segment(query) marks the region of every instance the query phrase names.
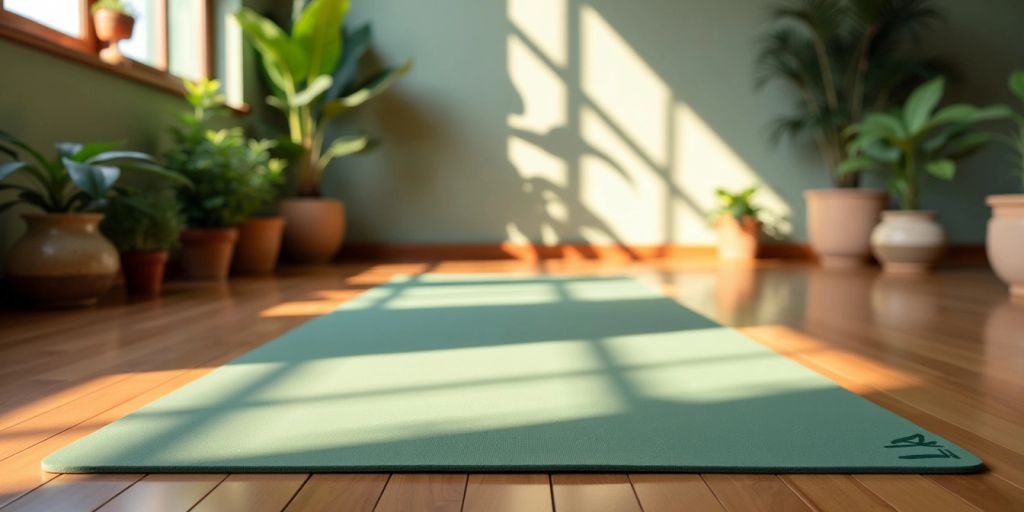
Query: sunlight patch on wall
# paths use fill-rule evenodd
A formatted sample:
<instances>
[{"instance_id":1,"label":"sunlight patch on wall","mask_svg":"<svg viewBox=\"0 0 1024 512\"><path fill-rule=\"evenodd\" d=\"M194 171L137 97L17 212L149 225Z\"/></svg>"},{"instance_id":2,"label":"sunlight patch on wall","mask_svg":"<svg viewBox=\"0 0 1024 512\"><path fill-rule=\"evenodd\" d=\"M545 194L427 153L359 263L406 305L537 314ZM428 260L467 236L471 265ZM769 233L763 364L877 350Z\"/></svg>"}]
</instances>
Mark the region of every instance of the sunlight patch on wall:
<instances>
[{"instance_id":1,"label":"sunlight patch on wall","mask_svg":"<svg viewBox=\"0 0 1024 512\"><path fill-rule=\"evenodd\" d=\"M568 183L568 166L564 160L527 141L515 136L510 136L508 140L508 159L523 178L541 178L558 187L565 187Z\"/></svg>"},{"instance_id":2,"label":"sunlight patch on wall","mask_svg":"<svg viewBox=\"0 0 1024 512\"><path fill-rule=\"evenodd\" d=\"M568 0L508 0L508 17L512 24L535 46L540 49L546 59L550 60L554 65L563 67L567 64L568 52L568 36L566 28L568 24Z\"/></svg>"},{"instance_id":3,"label":"sunlight patch on wall","mask_svg":"<svg viewBox=\"0 0 1024 512\"><path fill-rule=\"evenodd\" d=\"M515 35L509 35L507 44L509 76L523 103L523 112L510 114L508 118L508 125L512 128L530 131L541 134L565 125L567 120L567 93L565 81Z\"/></svg>"}]
</instances>

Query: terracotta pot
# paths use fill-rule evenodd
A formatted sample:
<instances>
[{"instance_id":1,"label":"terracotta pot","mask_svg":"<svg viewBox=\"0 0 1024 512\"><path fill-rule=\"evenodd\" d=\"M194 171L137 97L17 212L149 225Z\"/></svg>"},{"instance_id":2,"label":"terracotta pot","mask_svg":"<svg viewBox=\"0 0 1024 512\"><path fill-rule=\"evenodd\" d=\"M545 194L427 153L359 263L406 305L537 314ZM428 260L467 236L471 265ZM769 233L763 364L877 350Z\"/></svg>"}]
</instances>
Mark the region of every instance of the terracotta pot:
<instances>
[{"instance_id":1,"label":"terracotta pot","mask_svg":"<svg viewBox=\"0 0 1024 512\"><path fill-rule=\"evenodd\" d=\"M946 248L946 237L944 228L937 221L937 214L931 211L913 210L907 211L894 210L882 212L882 222L872 231L871 242L875 256L882 264L884 270L889 273L906 274L921 274L929 272L944 252Z\"/></svg>"},{"instance_id":2,"label":"terracotta pot","mask_svg":"<svg viewBox=\"0 0 1024 512\"><path fill-rule=\"evenodd\" d=\"M760 222L755 218L748 216L738 220L730 216L723 216L718 219L715 224L718 235L718 258L723 261L738 262L752 262L757 258L761 228Z\"/></svg>"},{"instance_id":3,"label":"terracotta pot","mask_svg":"<svg viewBox=\"0 0 1024 512\"><path fill-rule=\"evenodd\" d=\"M280 251L285 222L283 217L270 217L251 219L240 226L238 242L236 246L232 267L235 272L246 273L268 273L273 271L276 265Z\"/></svg>"},{"instance_id":4,"label":"terracotta pot","mask_svg":"<svg viewBox=\"0 0 1024 512\"><path fill-rule=\"evenodd\" d=\"M336 255L342 244L345 231L345 212L343 203L335 199L321 198L289 198L279 202L279 211L285 220L283 247L285 255L290 260L303 263L323 263L329 261Z\"/></svg>"},{"instance_id":5,"label":"terracotta pot","mask_svg":"<svg viewBox=\"0 0 1024 512\"><path fill-rule=\"evenodd\" d=\"M846 268L866 265L871 251L870 239L873 228L878 224L881 212L885 207L887 195L884 191L869 189L821 189L805 191L809 243L825 268Z\"/></svg>"},{"instance_id":6,"label":"terracotta pot","mask_svg":"<svg viewBox=\"0 0 1024 512\"><path fill-rule=\"evenodd\" d=\"M22 216L27 223L27 231L11 248L8 261L8 277L15 292L36 305L52 307L62 307L94 304L100 296L111 288L119 268L117 249L99 232L98 226L104 215L91 213L68 213L64 214L27 214Z\"/></svg>"},{"instance_id":7,"label":"terracotta pot","mask_svg":"<svg viewBox=\"0 0 1024 512\"><path fill-rule=\"evenodd\" d=\"M223 280L227 278L238 236L238 228L214 228L198 229L190 228L183 231L180 238L181 247L179 254L181 271L184 278L194 279Z\"/></svg>"},{"instance_id":8,"label":"terracotta pot","mask_svg":"<svg viewBox=\"0 0 1024 512\"><path fill-rule=\"evenodd\" d=\"M135 19L123 13L109 9L101 9L93 14L94 27L97 39L104 42L114 42L131 38L133 31Z\"/></svg>"},{"instance_id":9,"label":"terracotta pot","mask_svg":"<svg viewBox=\"0 0 1024 512\"><path fill-rule=\"evenodd\" d=\"M986 245L989 261L996 274L1010 286L1011 295L1016 299L1024 301L1024 194L996 195L987 197L987 203L993 210L993 215L988 224Z\"/></svg>"},{"instance_id":10,"label":"terracotta pot","mask_svg":"<svg viewBox=\"0 0 1024 512\"><path fill-rule=\"evenodd\" d=\"M168 255L168 251L138 252L125 252L121 256L122 271L124 275L126 288L129 293L150 297L160 296Z\"/></svg>"}]
</instances>

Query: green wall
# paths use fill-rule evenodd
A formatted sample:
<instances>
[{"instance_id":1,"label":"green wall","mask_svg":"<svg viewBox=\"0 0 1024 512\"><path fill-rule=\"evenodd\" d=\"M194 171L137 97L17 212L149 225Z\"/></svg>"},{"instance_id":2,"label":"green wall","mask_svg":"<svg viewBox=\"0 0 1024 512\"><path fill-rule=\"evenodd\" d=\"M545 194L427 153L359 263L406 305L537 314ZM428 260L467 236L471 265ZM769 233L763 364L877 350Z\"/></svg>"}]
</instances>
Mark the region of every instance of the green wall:
<instances>
[{"instance_id":1,"label":"green wall","mask_svg":"<svg viewBox=\"0 0 1024 512\"><path fill-rule=\"evenodd\" d=\"M394 90L348 122L380 134L384 145L373 154L337 161L325 188L349 204L352 240L401 243L494 242L508 240L702 244L714 241L701 213L713 204L713 188L763 182L762 203L790 223L779 222L792 240L805 240L803 190L828 184L821 165L805 145L769 145L766 128L775 114L785 110L792 98L780 88L753 91L753 58L771 1L669 0L622 1L614 0L440 0L429 2L402 0L353 1L353 20L373 20L379 60L394 63L411 56L416 67ZM1004 86L1011 67L1024 67L1024 38L1018 30L1024 7L1020 0L994 0L980 3L943 0L949 22L926 37L928 52L948 58L962 71L961 82L953 86L952 97L982 103L1011 100ZM955 243L981 243L988 212L982 201L987 193L1014 191L1015 180L1005 172L1007 154L994 149L965 163L955 184L929 184L925 206L939 211Z\"/></svg>"}]
</instances>

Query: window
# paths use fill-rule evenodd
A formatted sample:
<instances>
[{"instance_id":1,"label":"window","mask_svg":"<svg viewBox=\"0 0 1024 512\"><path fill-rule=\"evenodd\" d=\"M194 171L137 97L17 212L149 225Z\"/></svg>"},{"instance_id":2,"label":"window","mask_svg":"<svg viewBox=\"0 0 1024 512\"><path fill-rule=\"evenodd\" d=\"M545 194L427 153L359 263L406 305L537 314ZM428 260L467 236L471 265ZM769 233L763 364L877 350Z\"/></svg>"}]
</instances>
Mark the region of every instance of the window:
<instances>
[{"instance_id":1,"label":"window","mask_svg":"<svg viewBox=\"0 0 1024 512\"><path fill-rule=\"evenodd\" d=\"M215 40L213 32L215 23L210 19L214 9L215 0L126 0L136 18L132 39L120 42L120 50L132 61L129 65L112 66L101 61L97 55L103 44L95 38L89 6L97 0L0 0L0 36L124 75L130 78L175 91L181 91L180 78L196 79L212 75Z\"/></svg>"}]
</instances>

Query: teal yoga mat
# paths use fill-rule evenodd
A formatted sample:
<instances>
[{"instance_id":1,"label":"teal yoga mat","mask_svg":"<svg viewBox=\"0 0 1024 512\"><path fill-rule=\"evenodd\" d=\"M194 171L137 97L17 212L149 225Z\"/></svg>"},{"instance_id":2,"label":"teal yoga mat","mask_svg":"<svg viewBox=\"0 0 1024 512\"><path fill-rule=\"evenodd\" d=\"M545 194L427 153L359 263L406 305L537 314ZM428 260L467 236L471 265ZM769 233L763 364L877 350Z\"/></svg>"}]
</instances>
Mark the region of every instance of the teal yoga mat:
<instances>
[{"instance_id":1,"label":"teal yoga mat","mask_svg":"<svg viewBox=\"0 0 1024 512\"><path fill-rule=\"evenodd\" d=\"M637 281L622 277L517 277L486 275L422 275L395 279L298 328L55 453L43 461L43 469L54 472L336 472L359 471L598 471L919 473L963 473L982 469L981 461L963 449L870 402L730 329L687 309Z\"/></svg>"}]
</instances>

